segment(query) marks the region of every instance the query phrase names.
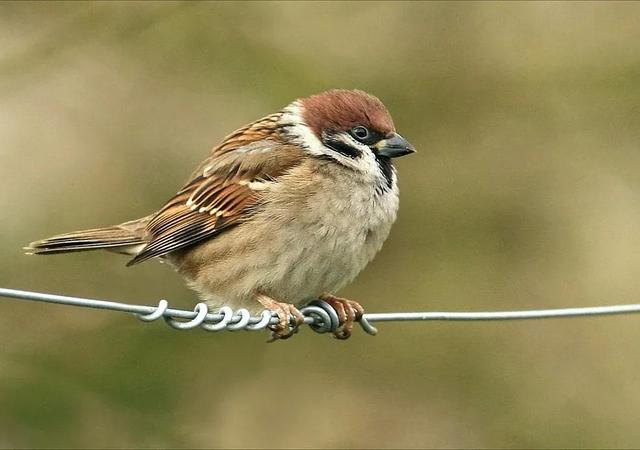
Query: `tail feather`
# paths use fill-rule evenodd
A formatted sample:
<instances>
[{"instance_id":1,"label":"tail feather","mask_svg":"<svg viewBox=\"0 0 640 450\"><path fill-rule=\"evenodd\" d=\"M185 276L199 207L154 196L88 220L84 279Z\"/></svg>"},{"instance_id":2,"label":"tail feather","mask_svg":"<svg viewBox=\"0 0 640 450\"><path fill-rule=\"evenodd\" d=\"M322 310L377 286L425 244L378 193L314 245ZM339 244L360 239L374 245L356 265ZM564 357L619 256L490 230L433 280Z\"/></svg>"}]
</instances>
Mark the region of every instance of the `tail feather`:
<instances>
[{"instance_id":1,"label":"tail feather","mask_svg":"<svg viewBox=\"0 0 640 450\"><path fill-rule=\"evenodd\" d=\"M102 249L108 249L122 253L131 254L136 254L138 249L146 243L136 226L132 228L128 222L127 224L109 227L77 231L63 234L30 243L25 249L28 254L51 254Z\"/></svg>"}]
</instances>

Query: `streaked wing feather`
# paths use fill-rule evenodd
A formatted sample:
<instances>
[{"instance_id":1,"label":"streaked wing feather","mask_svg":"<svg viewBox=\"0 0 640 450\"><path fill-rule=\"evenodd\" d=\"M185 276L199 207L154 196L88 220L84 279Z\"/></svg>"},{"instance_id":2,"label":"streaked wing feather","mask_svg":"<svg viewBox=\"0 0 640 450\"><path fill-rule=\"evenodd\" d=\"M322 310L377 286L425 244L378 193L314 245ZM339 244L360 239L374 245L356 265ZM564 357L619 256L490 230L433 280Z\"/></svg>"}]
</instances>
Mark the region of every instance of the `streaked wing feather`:
<instances>
[{"instance_id":1,"label":"streaked wing feather","mask_svg":"<svg viewBox=\"0 0 640 450\"><path fill-rule=\"evenodd\" d=\"M132 265L197 243L215 236L250 217L252 209L260 202L260 192L254 188L256 183L273 182L302 160L300 149L286 144L279 137L277 128L273 126L274 119L269 115L263 124L259 121L231 135L219 146L214 149L210 157L202 163L190 180L151 220L147 226L148 245L127 264Z\"/></svg>"},{"instance_id":2,"label":"streaked wing feather","mask_svg":"<svg viewBox=\"0 0 640 450\"><path fill-rule=\"evenodd\" d=\"M228 227L237 223L242 217L243 209L254 204L257 199L252 190L235 180L227 180L228 184L206 203L188 202L194 197L184 195L184 189L180 195L181 201L169 201L151 221L147 227L148 234L152 237L149 244L133 259L128 264L131 265L194 244L202 240L213 236ZM191 189L186 192L193 193L204 180L196 179L191 184ZM209 214L216 205L220 205L216 214ZM215 188L216 183L210 183L211 188Z\"/></svg>"}]
</instances>

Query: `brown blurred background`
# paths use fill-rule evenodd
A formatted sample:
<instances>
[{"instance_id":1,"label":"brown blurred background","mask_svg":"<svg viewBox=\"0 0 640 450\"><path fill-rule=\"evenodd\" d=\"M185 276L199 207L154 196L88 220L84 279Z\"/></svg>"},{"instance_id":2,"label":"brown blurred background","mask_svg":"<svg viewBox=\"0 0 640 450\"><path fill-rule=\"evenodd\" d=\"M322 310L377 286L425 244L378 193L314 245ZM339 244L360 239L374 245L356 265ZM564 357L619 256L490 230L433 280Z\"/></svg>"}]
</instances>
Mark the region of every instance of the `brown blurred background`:
<instances>
[{"instance_id":1,"label":"brown blurred background","mask_svg":"<svg viewBox=\"0 0 640 450\"><path fill-rule=\"evenodd\" d=\"M381 254L343 294L361 300L370 311L483 310L581 306L639 302L640 296L640 3L78 3L0 3L0 173L1 181L0 286L149 304L166 297L176 306L191 307L196 299L169 267L152 262L125 269L126 258L101 252L48 257L25 257L20 247L32 240L75 229L112 224L147 214L176 192L194 167L225 134L300 97L332 87L361 88L379 96L393 114L398 130L415 144L420 153L398 162L402 203L398 221ZM305 329L293 340L266 345L267 333L212 334L174 331L159 323L144 325L122 314L0 299L0 447L640 447L640 317L623 317L503 323L383 323L375 339L357 330L352 339L343 343Z\"/></svg>"}]
</instances>

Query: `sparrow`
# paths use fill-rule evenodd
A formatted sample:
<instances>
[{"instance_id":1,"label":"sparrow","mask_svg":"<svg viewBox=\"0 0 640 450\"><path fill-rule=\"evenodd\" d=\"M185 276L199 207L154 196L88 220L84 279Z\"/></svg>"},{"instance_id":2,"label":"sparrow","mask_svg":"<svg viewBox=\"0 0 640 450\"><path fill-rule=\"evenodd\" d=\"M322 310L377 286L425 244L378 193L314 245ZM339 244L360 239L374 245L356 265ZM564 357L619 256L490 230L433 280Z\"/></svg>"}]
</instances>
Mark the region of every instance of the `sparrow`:
<instances>
[{"instance_id":1,"label":"sparrow","mask_svg":"<svg viewBox=\"0 0 640 450\"><path fill-rule=\"evenodd\" d=\"M351 335L353 325L365 312L358 302L332 295L355 278L380 250L395 220L399 204L397 175L391 159L415 152L414 147L396 132L391 116L379 98L362 91L335 89L296 100L281 110L242 127L226 137L193 172L184 186L157 211L145 217L113 226L72 232L33 242L25 249L31 254L49 254L104 249L131 256L128 267L155 258L168 261L211 309L226 305L256 313L266 308L277 315L279 322L271 327L273 338L291 337L304 318L297 307L318 298L328 302L338 313L341 325L334 333L335 338L346 339Z\"/></svg>"}]
</instances>

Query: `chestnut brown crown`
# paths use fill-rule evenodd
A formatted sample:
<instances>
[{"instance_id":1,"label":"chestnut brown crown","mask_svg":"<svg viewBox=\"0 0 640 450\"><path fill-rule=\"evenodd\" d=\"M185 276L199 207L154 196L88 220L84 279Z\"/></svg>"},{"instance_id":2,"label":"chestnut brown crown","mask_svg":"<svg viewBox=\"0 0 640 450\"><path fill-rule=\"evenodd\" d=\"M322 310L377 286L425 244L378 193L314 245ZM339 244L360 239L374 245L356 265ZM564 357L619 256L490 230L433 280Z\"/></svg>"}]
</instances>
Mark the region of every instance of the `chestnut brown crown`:
<instances>
[{"instance_id":1,"label":"chestnut brown crown","mask_svg":"<svg viewBox=\"0 0 640 450\"><path fill-rule=\"evenodd\" d=\"M303 113L303 120L319 138L325 130L340 131L345 131L359 125L364 126L384 136L389 136L394 133L395 129L391 116L384 105L377 97L359 90L334 89L302 99Z\"/></svg>"}]
</instances>

